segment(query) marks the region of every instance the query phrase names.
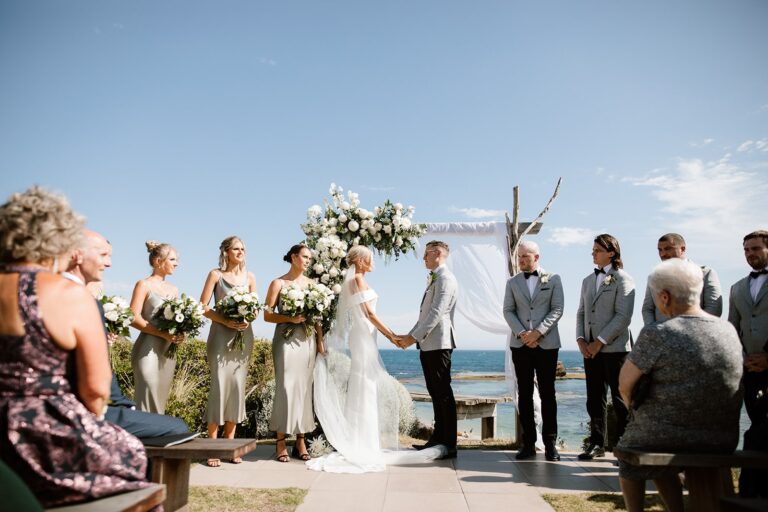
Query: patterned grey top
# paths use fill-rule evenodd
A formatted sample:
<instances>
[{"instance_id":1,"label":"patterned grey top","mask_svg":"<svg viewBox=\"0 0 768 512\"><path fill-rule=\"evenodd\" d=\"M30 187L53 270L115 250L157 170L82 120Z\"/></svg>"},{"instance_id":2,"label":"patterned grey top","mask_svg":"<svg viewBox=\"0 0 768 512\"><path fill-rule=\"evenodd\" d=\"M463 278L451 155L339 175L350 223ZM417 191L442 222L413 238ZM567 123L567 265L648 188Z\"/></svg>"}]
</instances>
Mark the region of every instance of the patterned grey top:
<instances>
[{"instance_id":1,"label":"patterned grey top","mask_svg":"<svg viewBox=\"0 0 768 512\"><path fill-rule=\"evenodd\" d=\"M709 316L680 316L644 327L628 357L643 373L650 373L652 382L648 396L634 413L618 446L649 449L689 450L718 452L734 450L739 441L739 417L743 391L740 384L742 373L742 350L736 331L726 320Z\"/></svg>"}]
</instances>

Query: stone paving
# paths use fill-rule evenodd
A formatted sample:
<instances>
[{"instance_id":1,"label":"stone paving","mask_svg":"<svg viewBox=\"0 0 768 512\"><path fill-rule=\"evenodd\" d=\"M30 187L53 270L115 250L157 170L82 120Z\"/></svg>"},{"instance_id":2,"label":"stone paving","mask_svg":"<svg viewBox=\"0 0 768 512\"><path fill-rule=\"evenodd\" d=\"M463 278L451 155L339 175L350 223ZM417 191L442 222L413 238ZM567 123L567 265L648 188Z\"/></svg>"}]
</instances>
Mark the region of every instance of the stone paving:
<instances>
[{"instance_id":1,"label":"stone paving","mask_svg":"<svg viewBox=\"0 0 768 512\"><path fill-rule=\"evenodd\" d=\"M263 445L245 457L242 464L236 465L223 462L221 467L213 469L199 463L192 467L190 485L213 485L256 488L298 487L310 491L296 512L476 512L514 510L535 512L553 510L540 495L549 493L619 492L618 469L610 456L592 461L578 461L576 453L562 452L562 462L547 462L541 452L536 459L518 462L514 460L515 451L481 450L459 450L457 459L433 462L429 465L389 466L386 472L357 475L324 473L308 470L301 461L294 459L289 463L280 463L274 460L274 445Z\"/></svg>"}]
</instances>

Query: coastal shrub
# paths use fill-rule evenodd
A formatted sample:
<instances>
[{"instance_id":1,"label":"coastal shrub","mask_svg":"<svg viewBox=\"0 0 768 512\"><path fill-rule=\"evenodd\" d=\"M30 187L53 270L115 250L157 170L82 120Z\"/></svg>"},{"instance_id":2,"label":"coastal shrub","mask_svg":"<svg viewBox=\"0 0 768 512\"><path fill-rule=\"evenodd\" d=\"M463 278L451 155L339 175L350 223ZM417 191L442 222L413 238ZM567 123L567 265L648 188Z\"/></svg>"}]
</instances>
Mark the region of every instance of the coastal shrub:
<instances>
[{"instance_id":1,"label":"coastal shrub","mask_svg":"<svg viewBox=\"0 0 768 512\"><path fill-rule=\"evenodd\" d=\"M177 362L174 380L166 408L166 414L178 417L184 420L192 431L206 432L205 412L210 386L210 374L206 353L206 343L201 340L192 340L180 345L176 355ZM246 423L235 432L238 437L264 437L268 436L267 423L269 418L274 390L274 371L271 354L271 342L264 340L255 340L246 382ZM119 340L112 344L110 355L113 371L124 394L129 398L134 396L134 379L131 363L132 342L128 340Z\"/></svg>"},{"instance_id":2,"label":"coastal shrub","mask_svg":"<svg viewBox=\"0 0 768 512\"><path fill-rule=\"evenodd\" d=\"M201 340L191 340L180 345L176 354L177 364L171 391L166 408L166 414L182 418L193 431L206 432L205 413L210 385L210 374L206 352L206 343ZM275 386L271 341L258 339L254 343L246 383L246 418L236 431L237 437L262 438L272 437L268 425L272 411ZM130 340L122 339L112 344L110 355L113 371L124 394L131 399L134 395L134 379L131 363L131 352L133 344ZM394 377L390 377L397 394L400 434L413 435L419 427L414 404L407 389ZM314 435L319 435L322 431L318 426ZM349 365L348 361L336 361L340 364Z\"/></svg>"}]
</instances>

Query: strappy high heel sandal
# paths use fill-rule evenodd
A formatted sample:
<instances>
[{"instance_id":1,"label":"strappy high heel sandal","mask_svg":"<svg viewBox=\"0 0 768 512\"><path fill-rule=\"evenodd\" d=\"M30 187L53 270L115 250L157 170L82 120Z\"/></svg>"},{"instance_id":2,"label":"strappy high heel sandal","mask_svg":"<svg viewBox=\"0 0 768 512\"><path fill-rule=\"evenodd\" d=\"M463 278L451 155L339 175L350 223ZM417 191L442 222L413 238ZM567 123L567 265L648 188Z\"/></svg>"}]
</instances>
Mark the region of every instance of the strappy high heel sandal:
<instances>
[{"instance_id":1,"label":"strappy high heel sandal","mask_svg":"<svg viewBox=\"0 0 768 512\"><path fill-rule=\"evenodd\" d=\"M287 438L284 436L281 438L276 438L276 459L278 462L285 463L289 462L290 459L287 453L287 448L285 443ZM278 443L283 442L283 450L278 450ZM280 453L281 451L286 453Z\"/></svg>"},{"instance_id":2,"label":"strappy high heel sandal","mask_svg":"<svg viewBox=\"0 0 768 512\"><path fill-rule=\"evenodd\" d=\"M301 453L298 447L298 441L301 440L303 441L305 437L303 434L297 434L296 438L296 442L293 447L291 455L295 458L299 459L303 461L307 461L311 460L311 456L307 452ZM306 445L304 449L306 450Z\"/></svg>"}]
</instances>

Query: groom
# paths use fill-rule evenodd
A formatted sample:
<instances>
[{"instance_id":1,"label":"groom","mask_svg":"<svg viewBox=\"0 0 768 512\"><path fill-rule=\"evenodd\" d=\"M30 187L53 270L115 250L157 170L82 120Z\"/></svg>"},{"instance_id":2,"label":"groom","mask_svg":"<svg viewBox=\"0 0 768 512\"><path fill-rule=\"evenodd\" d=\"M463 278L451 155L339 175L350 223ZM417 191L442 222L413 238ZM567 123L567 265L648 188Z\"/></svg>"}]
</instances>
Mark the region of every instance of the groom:
<instances>
[{"instance_id":1,"label":"groom","mask_svg":"<svg viewBox=\"0 0 768 512\"><path fill-rule=\"evenodd\" d=\"M424 374L428 392L432 400L435 420L434 432L426 444L414 448L421 449L442 444L448 448L448 453L442 458L455 458L457 439L457 417L455 400L451 386L451 354L455 347L453 319L458 290L456 278L444 265L449 255L449 246L440 240L427 243L423 258L426 268L430 270L427 289L422 299L418 322L407 335L395 338L397 345L404 349L415 343L420 351L420 359Z\"/></svg>"}]
</instances>

